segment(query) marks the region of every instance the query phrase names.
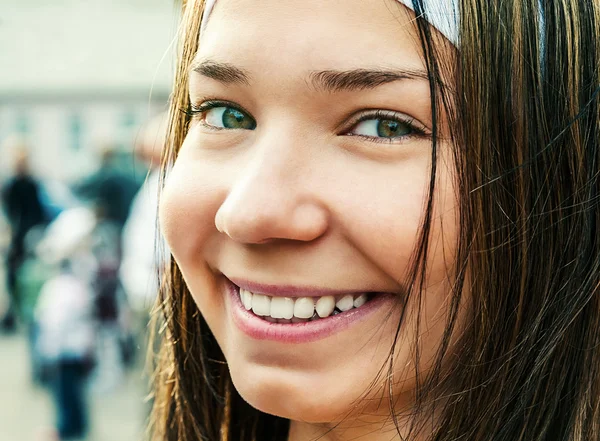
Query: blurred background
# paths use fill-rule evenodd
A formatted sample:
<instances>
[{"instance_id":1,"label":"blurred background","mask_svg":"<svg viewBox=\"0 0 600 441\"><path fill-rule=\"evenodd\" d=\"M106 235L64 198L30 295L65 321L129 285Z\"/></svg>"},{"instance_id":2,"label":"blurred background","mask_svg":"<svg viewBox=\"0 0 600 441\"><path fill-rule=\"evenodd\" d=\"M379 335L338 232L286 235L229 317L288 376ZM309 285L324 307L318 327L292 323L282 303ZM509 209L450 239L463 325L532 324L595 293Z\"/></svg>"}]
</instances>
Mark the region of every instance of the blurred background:
<instances>
[{"instance_id":1,"label":"blurred background","mask_svg":"<svg viewBox=\"0 0 600 441\"><path fill-rule=\"evenodd\" d=\"M174 67L174 43L180 6L173 0L0 0L0 423L0 441L63 440L128 441L142 439L149 408L148 377L144 370L148 317L156 292L157 267L166 259L154 252L158 157L164 140L164 120Z\"/></svg>"}]
</instances>

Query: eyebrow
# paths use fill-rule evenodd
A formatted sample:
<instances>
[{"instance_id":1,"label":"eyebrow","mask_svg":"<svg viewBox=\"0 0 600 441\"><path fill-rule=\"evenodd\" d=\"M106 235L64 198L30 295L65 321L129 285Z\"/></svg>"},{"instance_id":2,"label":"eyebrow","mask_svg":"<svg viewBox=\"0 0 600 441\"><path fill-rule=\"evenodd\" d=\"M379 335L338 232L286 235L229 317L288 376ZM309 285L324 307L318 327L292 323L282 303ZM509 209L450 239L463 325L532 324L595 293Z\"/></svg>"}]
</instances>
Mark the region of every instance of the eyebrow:
<instances>
[{"instance_id":1,"label":"eyebrow","mask_svg":"<svg viewBox=\"0 0 600 441\"><path fill-rule=\"evenodd\" d=\"M245 71L231 64L227 63L217 62L209 60L198 62L193 62L190 70L217 81L227 84L240 84L249 85L250 83L249 78L251 77Z\"/></svg>"},{"instance_id":2,"label":"eyebrow","mask_svg":"<svg viewBox=\"0 0 600 441\"><path fill-rule=\"evenodd\" d=\"M391 70L379 69L353 69L344 71L330 70L315 72L310 73L310 81L314 88L329 92L334 92L372 89L382 85L401 80L424 80L428 81L428 76L427 72L422 70L396 69Z\"/></svg>"},{"instance_id":3,"label":"eyebrow","mask_svg":"<svg viewBox=\"0 0 600 441\"><path fill-rule=\"evenodd\" d=\"M332 70L314 71L309 74L309 82L315 89L330 92L350 91L372 89L382 85L401 80L423 80L428 81L429 77L426 71L417 69L364 69L360 68L348 70ZM232 64L228 63L206 60L192 63L190 70L225 84L235 84L250 85L251 75L246 71Z\"/></svg>"}]
</instances>

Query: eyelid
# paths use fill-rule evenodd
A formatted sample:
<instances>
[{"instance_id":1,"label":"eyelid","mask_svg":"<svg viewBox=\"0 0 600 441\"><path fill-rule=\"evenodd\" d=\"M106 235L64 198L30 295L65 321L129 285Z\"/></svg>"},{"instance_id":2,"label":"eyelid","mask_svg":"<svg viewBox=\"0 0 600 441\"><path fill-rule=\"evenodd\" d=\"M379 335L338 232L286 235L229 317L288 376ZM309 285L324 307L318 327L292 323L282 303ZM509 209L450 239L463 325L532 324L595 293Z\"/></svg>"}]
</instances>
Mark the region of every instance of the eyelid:
<instances>
[{"instance_id":1,"label":"eyelid","mask_svg":"<svg viewBox=\"0 0 600 441\"><path fill-rule=\"evenodd\" d=\"M220 99L212 98L205 98L200 100L196 100L201 104L191 104L189 109L190 113L195 114L199 114L207 111L214 108L221 107L227 107L235 109L240 111L244 113L254 119L251 113L239 104L229 101Z\"/></svg>"},{"instance_id":2,"label":"eyelid","mask_svg":"<svg viewBox=\"0 0 600 441\"><path fill-rule=\"evenodd\" d=\"M214 126L205 122L204 114L210 110L215 108L224 107L234 109L243 113L253 120L256 125L256 121L252 114L246 110L239 104L226 100L211 98L202 98L204 99L195 100L201 104L190 104L187 110L181 110L191 118L200 116L201 118L200 123L206 128L213 131L226 130L236 130L234 129L228 129Z\"/></svg>"},{"instance_id":3,"label":"eyelid","mask_svg":"<svg viewBox=\"0 0 600 441\"><path fill-rule=\"evenodd\" d=\"M355 126L364 121L373 119L392 120L396 120L410 126L416 133L416 135L425 136L431 136L431 130L418 120L400 112L380 109L367 109L352 116L349 122L343 124L342 134L348 134Z\"/></svg>"}]
</instances>

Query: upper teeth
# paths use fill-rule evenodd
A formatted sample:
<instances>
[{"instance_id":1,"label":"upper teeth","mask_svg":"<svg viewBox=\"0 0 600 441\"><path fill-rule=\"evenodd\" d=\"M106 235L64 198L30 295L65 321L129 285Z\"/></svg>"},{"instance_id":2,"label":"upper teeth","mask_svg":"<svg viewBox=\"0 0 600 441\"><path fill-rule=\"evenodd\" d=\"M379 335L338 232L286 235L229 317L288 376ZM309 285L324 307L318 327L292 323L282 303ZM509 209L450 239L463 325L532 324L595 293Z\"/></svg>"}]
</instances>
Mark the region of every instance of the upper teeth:
<instances>
[{"instance_id":1,"label":"upper teeth","mask_svg":"<svg viewBox=\"0 0 600 441\"><path fill-rule=\"evenodd\" d=\"M300 297L296 298L286 297L273 297L261 294L255 294L240 287L240 296L245 309L253 311L255 315L277 319L289 320L293 318L304 319L311 319L316 314L322 318L330 316L334 311L336 307L340 311L345 311L362 306L368 299L367 294L359 294L355 295L349 294L337 298L333 296L325 296L316 298L310 297Z\"/></svg>"}]
</instances>

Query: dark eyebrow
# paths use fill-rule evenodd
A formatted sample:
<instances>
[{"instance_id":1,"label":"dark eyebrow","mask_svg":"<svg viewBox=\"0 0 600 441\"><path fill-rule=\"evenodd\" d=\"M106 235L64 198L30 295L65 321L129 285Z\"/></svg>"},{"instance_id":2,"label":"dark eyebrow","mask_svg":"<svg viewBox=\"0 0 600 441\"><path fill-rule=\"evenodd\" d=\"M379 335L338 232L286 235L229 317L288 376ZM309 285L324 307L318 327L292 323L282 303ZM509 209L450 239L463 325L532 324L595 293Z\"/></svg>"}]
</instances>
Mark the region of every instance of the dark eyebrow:
<instances>
[{"instance_id":1,"label":"dark eyebrow","mask_svg":"<svg viewBox=\"0 0 600 441\"><path fill-rule=\"evenodd\" d=\"M315 89L330 92L348 91L370 89L399 80L428 80L427 71L415 69L390 70L380 69L359 69L341 71L335 70L314 71L309 74L310 82ZM250 85L250 75L244 70L229 63L206 60L193 62L189 70L226 84L239 84Z\"/></svg>"},{"instance_id":2,"label":"dark eyebrow","mask_svg":"<svg viewBox=\"0 0 600 441\"><path fill-rule=\"evenodd\" d=\"M229 63L217 62L209 60L204 60L206 61L193 62L190 68L190 70L223 83L229 84L233 84L237 83L242 84L249 85L249 75L243 70Z\"/></svg>"},{"instance_id":3,"label":"dark eyebrow","mask_svg":"<svg viewBox=\"0 0 600 441\"><path fill-rule=\"evenodd\" d=\"M310 75L311 82L315 88L330 92L347 91L370 89L399 80L429 80L427 72L422 70L387 70L355 69L345 71L327 70L323 71L313 72Z\"/></svg>"}]
</instances>

